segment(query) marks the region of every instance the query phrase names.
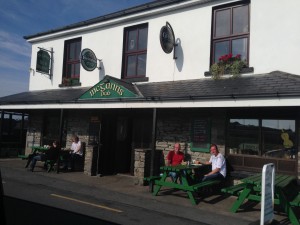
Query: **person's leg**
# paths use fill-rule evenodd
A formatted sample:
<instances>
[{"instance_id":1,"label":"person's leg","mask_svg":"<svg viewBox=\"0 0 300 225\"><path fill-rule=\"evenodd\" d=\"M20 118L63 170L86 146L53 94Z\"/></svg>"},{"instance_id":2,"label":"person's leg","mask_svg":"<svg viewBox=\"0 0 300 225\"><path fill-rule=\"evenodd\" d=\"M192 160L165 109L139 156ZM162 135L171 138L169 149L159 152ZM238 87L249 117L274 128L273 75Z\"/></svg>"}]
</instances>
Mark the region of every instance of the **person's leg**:
<instances>
[{"instance_id":1,"label":"person's leg","mask_svg":"<svg viewBox=\"0 0 300 225\"><path fill-rule=\"evenodd\" d=\"M37 161L41 161L41 155L37 155L33 157L31 161L30 170L33 172L34 169Z\"/></svg>"},{"instance_id":2,"label":"person's leg","mask_svg":"<svg viewBox=\"0 0 300 225\"><path fill-rule=\"evenodd\" d=\"M215 179L224 179L223 175L220 173L217 173L213 174L206 176L203 177L202 182L205 181Z\"/></svg>"},{"instance_id":3,"label":"person's leg","mask_svg":"<svg viewBox=\"0 0 300 225\"><path fill-rule=\"evenodd\" d=\"M27 162L25 166L25 168L29 168L28 167L32 159L36 154L29 154L28 157Z\"/></svg>"},{"instance_id":4,"label":"person's leg","mask_svg":"<svg viewBox=\"0 0 300 225\"><path fill-rule=\"evenodd\" d=\"M74 169L74 165L76 157L76 156L77 155L72 153L70 159L69 167L71 170L72 172Z\"/></svg>"},{"instance_id":5,"label":"person's leg","mask_svg":"<svg viewBox=\"0 0 300 225\"><path fill-rule=\"evenodd\" d=\"M169 172L169 176L170 176L173 182L177 182L177 174L174 172Z\"/></svg>"}]
</instances>

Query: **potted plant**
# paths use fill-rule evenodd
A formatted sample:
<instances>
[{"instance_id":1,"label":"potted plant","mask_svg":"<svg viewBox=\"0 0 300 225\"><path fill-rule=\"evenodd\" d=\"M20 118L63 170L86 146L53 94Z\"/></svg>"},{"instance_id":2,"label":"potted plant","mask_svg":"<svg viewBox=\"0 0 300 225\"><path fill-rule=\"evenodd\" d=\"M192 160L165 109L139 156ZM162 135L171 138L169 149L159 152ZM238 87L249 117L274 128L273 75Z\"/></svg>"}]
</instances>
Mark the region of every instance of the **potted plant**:
<instances>
[{"instance_id":1,"label":"potted plant","mask_svg":"<svg viewBox=\"0 0 300 225\"><path fill-rule=\"evenodd\" d=\"M246 61L242 60L241 59L241 55L239 54L233 57L231 53L229 54L227 54L220 57L218 62L213 64L210 69L211 73L213 78L216 79L220 78L221 75L227 74L231 74L234 76L238 76L240 73L243 67L246 67Z\"/></svg>"}]
</instances>

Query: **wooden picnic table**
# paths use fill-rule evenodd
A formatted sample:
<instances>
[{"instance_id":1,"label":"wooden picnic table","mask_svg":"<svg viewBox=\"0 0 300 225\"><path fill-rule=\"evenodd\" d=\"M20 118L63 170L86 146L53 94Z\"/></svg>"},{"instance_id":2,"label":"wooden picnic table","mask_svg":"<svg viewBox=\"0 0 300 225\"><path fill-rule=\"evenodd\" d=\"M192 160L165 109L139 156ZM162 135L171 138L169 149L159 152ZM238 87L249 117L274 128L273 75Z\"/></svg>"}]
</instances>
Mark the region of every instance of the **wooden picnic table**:
<instances>
[{"instance_id":1,"label":"wooden picnic table","mask_svg":"<svg viewBox=\"0 0 300 225\"><path fill-rule=\"evenodd\" d=\"M296 177L288 175L276 174L274 182L274 204L279 205L285 212L292 223L293 224L300 225L299 220L294 212L293 207L300 206L300 196L296 182ZM241 180L242 183L231 187L222 189L222 191L233 195L237 195L238 197L231 208L231 212L235 213L241 206L245 200L250 200L254 201L261 202L261 193L262 175L258 174L253 176L248 177Z\"/></svg>"},{"instance_id":2,"label":"wooden picnic table","mask_svg":"<svg viewBox=\"0 0 300 225\"><path fill-rule=\"evenodd\" d=\"M185 191L193 204L195 205L196 201L194 197L194 192L197 192L200 188L211 185L220 183L220 181L218 180L210 180L203 182L201 182L195 178L195 173L194 175L193 170L201 170L206 171L207 169L207 165L200 165L202 164L197 165L193 164L195 165L184 165L170 166L166 166L160 167L161 172L163 173L161 177L157 177L154 181L155 186L153 194L155 197L161 189L161 187L168 187ZM169 172L174 172L176 173L178 178L181 182L182 183L177 183L176 181L172 181L172 179L167 179L168 175L169 177Z\"/></svg>"}]
</instances>

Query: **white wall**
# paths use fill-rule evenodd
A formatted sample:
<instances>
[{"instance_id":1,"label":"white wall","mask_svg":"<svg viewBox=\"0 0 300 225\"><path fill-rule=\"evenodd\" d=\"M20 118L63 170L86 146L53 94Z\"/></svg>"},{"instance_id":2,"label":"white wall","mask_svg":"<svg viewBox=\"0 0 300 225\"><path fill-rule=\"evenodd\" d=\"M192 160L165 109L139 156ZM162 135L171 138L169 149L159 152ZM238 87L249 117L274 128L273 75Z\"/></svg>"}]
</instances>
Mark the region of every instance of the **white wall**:
<instances>
[{"instance_id":1,"label":"white wall","mask_svg":"<svg viewBox=\"0 0 300 225\"><path fill-rule=\"evenodd\" d=\"M250 65L254 67L256 73L263 73L278 70L300 75L299 59L298 58L300 50L300 28L299 23L300 19L300 15L299 11L300 7L300 0L294 0L284 1L282 0L251 0L251 20L250 60Z\"/></svg>"},{"instance_id":2,"label":"white wall","mask_svg":"<svg viewBox=\"0 0 300 225\"><path fill-rule=\"evenodd\" d=\"M52 81L43 75L36 72L30 75L30 90L49 89L56 89L61 82L62 76L64 41L82 36L82 49L89 48L93 50L98 58L102 60L103 66L102 70L95 69L91 72L86 71L81 67L80 81L83 86L92 86L99 82L101 76L108 75L121 78L123 41L123 28L138 24L149 23L148 31L147 76L150 82L167 81L204 78L204 72L209 70L212 6L211 4L195 4L199 0L194 0L175 7L173 11L160 9L149 12L143 13L144 16L133 16L116 21L110 24L103 24L88 31L82 31L76 34L70 34L40 42L33 41L31 68L35 68L37 47L54 48L54 75ZM299 41L300 31L298 24L300 20L300 15L297 11L300 5L300 0L251 0L250 41L250 66L254 67L255 73L267 73L275 70L279 70L300 75L300 69L296 60L300 49ZM167 20L170 23L174 31L176 39L180 41L179 45L176 49L178 60L173 60L173 52L166 55L160 47L159 34L161 27L165 25ZM214 4L224 3L229 1L214 1Z\"/></svg>"}]
</instances>

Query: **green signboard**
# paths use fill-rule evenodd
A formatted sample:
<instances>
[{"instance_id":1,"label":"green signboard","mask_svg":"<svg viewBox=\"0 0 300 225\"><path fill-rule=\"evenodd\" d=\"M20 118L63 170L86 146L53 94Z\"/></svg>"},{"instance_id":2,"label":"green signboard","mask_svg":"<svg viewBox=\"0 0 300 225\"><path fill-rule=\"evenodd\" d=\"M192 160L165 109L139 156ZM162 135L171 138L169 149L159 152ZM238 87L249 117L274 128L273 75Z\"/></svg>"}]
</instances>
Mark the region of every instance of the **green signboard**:
<instances>
[{"instance_id":1,"label":"green signboard","mask_svg":"<svg viewBox=\"0 0 300 225\"><path fill-rule=\"evenodd\" d=\"M98 83L82 95L79 99L101 99L106 98L104 99L111 98L120 98L133 97L137 97L137 95L132 92L116 82L113 81L108 79L104 79Z\"/></svg>"},{"instance_id":2,"label":"green signboard","mask_svg":"<svg viewBox=\"0 0 300 225\"><path fill-rule=\"evenodd\" d=\"M37 54L36 71L39 72L43 73L50 74L50 62L51 58L48 52L43 50L39 50L37 53Z\"/></svg>"}]
</instances>

